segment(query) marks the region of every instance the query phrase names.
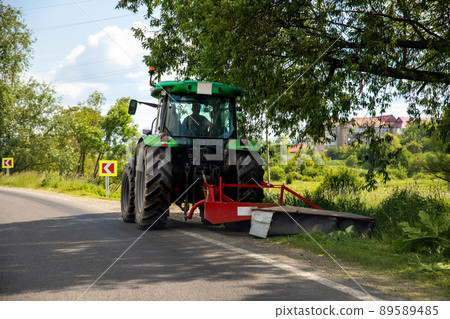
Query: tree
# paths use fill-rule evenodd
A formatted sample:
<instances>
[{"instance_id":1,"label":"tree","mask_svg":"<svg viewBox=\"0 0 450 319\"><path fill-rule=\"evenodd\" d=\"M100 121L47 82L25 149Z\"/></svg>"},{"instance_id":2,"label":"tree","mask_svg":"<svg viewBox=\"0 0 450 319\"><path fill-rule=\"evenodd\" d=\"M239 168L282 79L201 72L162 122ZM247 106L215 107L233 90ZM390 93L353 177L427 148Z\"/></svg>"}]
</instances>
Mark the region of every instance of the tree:
<instances>
[{"instance_id":1,"label":"tree","mask_svg":"<svg viewBox=\"0 0 450 319\"><path fill-rule=\"evenodd\" d=\"M431 137L430 140L431 152L424 154L424 159L421 160L421 164L426 172L427 172L442 180L446 181L450 192L450 135L449 131L450 125L450 115L448 111L436 122L428 123L427 128Z\"/></svg>"},{"instance_id":2,"label":"tree","mask_svg":"<svg viewBox=\"0 0 450 319\"><path fill-rule=\"evenodd\" d=\"M247 133L261 135L266 120L274 132L298 139L308 137L321 142L337 123L347 124L354 112L365 108L372 117L386 110L394 98L402 97L408 102L410 115L419 119L422 112L439 119L450 103L450 69L448 65L450 54L450 8L447 1L429 0L362 1L358 0L293 1L285 0L237 1L120 0L117 6L136 12L139 6L146 6L150 26L159 29L149 38L145 30L135 29L135 35L150 52L145 58L147 65L156 67L159 73L176 72L181 79L212 80L240 86L247 92L241 104L247 115L245 126ZM384 139L369 128L365 134L370 145L367 149L371 175L365 176L373 185L375 173L382 174L385 181L389 178L385 167L396 159L384 160L378 157L385 154ZM397 156L398 152L389 152L389 156ZM159 11L159 17L153 17L155 10Z\"/></svg>"},{"instance_id":3,"label":"tree","mask_svg":"<svg viewBox=\"0 0 450 319\"><path fill-rule=\"evenodd\" d=\"M0 157L13 157L15 161L14 171L33 169L39 170L50 169L59 161L55 146L54 122L52 120L52 114L56 111L58 102L53 89L49 84L41 83L33 79L22 81L21 76L28 66L31 58L31 34L22 20L20 11L8 5L4 5L0 0L0 115Z\"/></svg>"},{"instance_id":4,"label":"tree","mask_svg":"<svg viewBox=\"0 0 450 319\"><path fill-rule=\"evenodd\" d=\"M115 158L126 156L126 148L125 144L133 137L137 134L137 126L134 122L130 114L128 114L128 106L130 99L124 97L117 100L114 106L111 107L107 114L102 120L100 125L103 133L104 142L99 152L94 170L94 177L97 177L99 162L107 152L114 154Z\"/></svg>"},{"instance_id":5,"label":"tree","mask_svg":"<svg viewBox=\"0 0 450 319\"><path fill-rule=\"evenodd\" d=\"M176 72L182 78L220 81L240 86L248 92L241 104L249 116L258 119L266 115L274 131L279 133L307 135L319 141L338 122L347 122L353 112L364 108L374 115L378 111L383 112L394 98L400 96L408 101L411 115L419 117L421 107L428 115L437 115L449 105L450 77L448 62L450 51L450 11L447 1L433 0L362 1L356 0L332 1L291 1L285 0L239 1L120 0L117 7L136 11L140 5L148 6L147 17L158 32L147 38L145 30L135 29L135 35L151 53L145 59L146 63L157 68L159 73ZM254 132L260 133L261 123L256 120L252 128ZM152 17L156 9L160 11L159 17ZM303 129L299 124L303 121L307 124Z\"/></svg>"},{"instance_id":6,"label":"tree","mask_svg":"<svg viewBox=\"0 0 450 319\"><path fill-rule=\"evenodd\" d=\"M7 84L13 87L20 81L19 74L26 70L29 65L31 56L33 39L31 37L31 33L22 20L22 15L20 11L9 5L4 5L1 0L0 1L0 80L3 84Z\"/></svg>"}]
</instances>

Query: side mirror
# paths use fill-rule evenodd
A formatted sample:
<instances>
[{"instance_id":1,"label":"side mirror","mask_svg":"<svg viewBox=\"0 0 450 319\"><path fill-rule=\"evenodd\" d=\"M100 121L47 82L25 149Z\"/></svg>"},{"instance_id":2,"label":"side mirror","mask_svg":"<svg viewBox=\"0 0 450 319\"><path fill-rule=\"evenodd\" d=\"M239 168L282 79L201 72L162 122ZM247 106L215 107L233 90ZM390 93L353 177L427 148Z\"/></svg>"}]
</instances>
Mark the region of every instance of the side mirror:
<instances>
[{"instance_id":1,"label":"side mirror","mask_svg":"<svg viewBox=\"0 0 450 319\"><path fill-rule=\"evenodd\" d=\"M136 112L138 101L133 99L131 99L129 103L128 113L131 115L134 115Z\"/></svg>"}]
</instances>

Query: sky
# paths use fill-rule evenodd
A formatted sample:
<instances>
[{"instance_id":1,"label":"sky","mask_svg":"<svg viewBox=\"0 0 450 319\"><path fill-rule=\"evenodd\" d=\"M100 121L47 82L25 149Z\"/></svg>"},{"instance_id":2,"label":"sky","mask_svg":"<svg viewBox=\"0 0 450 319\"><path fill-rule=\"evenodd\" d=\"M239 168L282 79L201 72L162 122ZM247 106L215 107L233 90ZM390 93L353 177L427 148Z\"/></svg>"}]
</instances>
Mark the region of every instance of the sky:
<instances>
[{"instance_id":1,"label":"sky","mask_svg":"<svg viewBox=\"0 0 450 319\"><path fill-rule=\"evenodd\" d=\"M144 27L149 23L144 18L145 10L141 10L136 14L124 9L115 9L116 0L14 0L7 0L3 2L22 10L25 23L31 31L34 37L32 66L25 76L52 83L63 106L69 106L86 101L89 95L97 90L105 95L106 101L101 113L106 114L110 107L121 97L129 97L143 101L155 101L150 95L148 68L142 61L147 52L141 47L141 43L133 37L132 27ZM154 110L144 105L140 105L134 118L140 129L149 127L155 114Z\"/></svg>"},{"instance_id":2,"label":"sky","mask_svg":"<svg viewBox=\"0 0 450 319\"><path fill-rule=\"evenodd\" d=\"M88 96L96 90L102 92L106 98L103 114L121 97L128 97L142 101L155 101L150 95L148 69L142 61L148 52L142 48L140 42L133 37L132 27L148 27L148 21L144 19L145 9L141 8L136 14L124 9L114 9L119 0L4 0L4 4L8 4L21 9L25 23L32 32L35 39L32 66L26 75L48 83L52 83L64 106L74 105L87 100ZM140 129L149 128L155 115L155 110L140 104L134 119ZM396 101L386 114L391 113L395 116L407 116L406 105L403 101ZM162 76L162 80L171 80L170 75ZM360 112L357 116L366 116L365 112Z\"/></svg>"}]
</instances>

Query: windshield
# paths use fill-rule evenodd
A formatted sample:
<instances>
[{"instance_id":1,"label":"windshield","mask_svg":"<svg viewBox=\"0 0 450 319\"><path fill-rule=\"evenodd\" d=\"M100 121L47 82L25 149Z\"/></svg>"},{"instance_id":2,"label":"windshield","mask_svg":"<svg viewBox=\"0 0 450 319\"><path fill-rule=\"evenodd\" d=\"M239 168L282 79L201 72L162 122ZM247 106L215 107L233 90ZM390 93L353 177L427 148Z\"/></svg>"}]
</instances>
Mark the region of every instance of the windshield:
<instances>
[{"instance_id":1,"label":"windshield","mask_svg":"<svg viewBox=\"0 0 450 319\"><path fill-rule=\"evenodd\" d=\"M234 130L233 111L234 107L232 98L212 96L186 95L177 95L171 94L167 103L167 110L165 126L172 136L199 137L225 138L230 138Z\"/></svg>"}]
</instances>

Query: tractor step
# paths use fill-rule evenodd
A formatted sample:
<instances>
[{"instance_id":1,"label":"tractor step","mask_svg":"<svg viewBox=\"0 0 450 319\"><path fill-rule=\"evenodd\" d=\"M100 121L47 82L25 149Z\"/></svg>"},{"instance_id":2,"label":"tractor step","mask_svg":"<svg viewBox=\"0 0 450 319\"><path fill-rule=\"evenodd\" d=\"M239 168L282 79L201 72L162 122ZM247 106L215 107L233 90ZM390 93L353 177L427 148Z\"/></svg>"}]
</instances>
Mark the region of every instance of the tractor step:
<instances>
[{"instance_id":1,"label":"tractor step","mask_svg":"<svg viewBox=\"0 0 450 319\"><path fill-rule=\"evenodd\" d=\"M356 214L318 209L312 209L303 207L287 206L282 206L278 205L273 207L253 208L252 212L250 234L258 237L265 238L269 235L285 235L296 234L306 232L318 232L329 233L335 230L345 231L349 226L354 226L355 231L361 236L370 236L375 222L373 218Z\"/></svg>"}]
</instances>

